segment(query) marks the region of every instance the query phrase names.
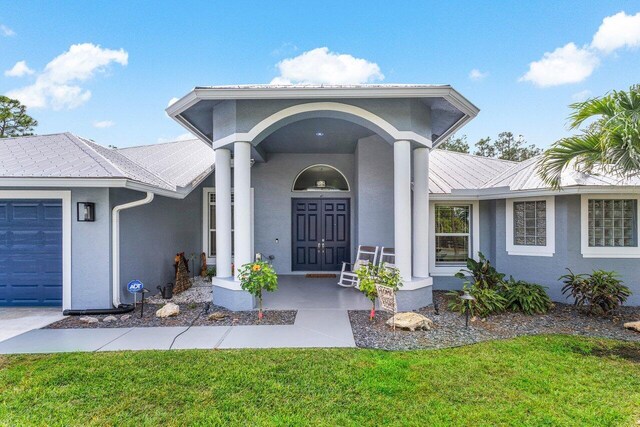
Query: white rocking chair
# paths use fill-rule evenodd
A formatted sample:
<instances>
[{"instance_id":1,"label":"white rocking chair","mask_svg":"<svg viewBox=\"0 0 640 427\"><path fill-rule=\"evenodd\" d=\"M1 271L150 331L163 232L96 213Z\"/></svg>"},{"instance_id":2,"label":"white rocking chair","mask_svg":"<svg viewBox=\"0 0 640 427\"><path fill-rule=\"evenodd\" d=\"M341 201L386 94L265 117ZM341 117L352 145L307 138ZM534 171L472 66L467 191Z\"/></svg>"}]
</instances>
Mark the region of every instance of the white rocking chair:
<instances>
[{"instance_id":1,"label":"white rocking chair","mask_svg":"<svg viewBox=\"0 0 640 427\"><path fill-rule=\"evenodd\" d=\"M343 264L338 285L345 287L356 287L359 282L356 272L361 266L371 263L375 265L377 263L378 251L378 246L358 246L356 257L356 261L352 263L343 262Z\"/></svg>"},{"instance_id":2,"label":"white rocking chair","mask_svg":"<svg viewBox=\"0 0 640 427\"><path fill-rule=\"evenodd\" d=\"M382 247L380 250L379 262L379 266L387 268L396 268L396 259L395 252L394 248Z\"/></svg>"}]
</instances>

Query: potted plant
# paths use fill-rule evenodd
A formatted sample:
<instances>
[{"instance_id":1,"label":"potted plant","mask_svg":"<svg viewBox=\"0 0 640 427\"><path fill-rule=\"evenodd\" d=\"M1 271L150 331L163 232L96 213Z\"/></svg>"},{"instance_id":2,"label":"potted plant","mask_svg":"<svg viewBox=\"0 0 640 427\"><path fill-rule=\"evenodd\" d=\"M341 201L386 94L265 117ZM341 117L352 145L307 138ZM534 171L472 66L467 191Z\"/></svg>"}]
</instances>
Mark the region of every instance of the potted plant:
<instances>
[{"instance_id":1,"label":"potted plant","mask_svg":"<svg viewBox=\"0 0 640 427\"><path fill-rule=\"evenodd\" d=\"M239 271L239 275L242 289L248 292L256 298L258 299L259 307L259 319L263 319L262 304L262 295L263 291L272 292L277 290L277 276L272 266L266 262L260 261L256 261L242 266Z\"/></svg>"},{"instance_id":2,"label":"potted plant","mask_svg":"<svg viewBox=\"0 0 640 427\"><path fill-rule=\"evenodd\" d=\"M396 292L401 285L401 279L398 268L393 267L389 267L383 264L378 266L369 263L361 265L356 271L359 281L358 288L372 303L372 308L370 314L370 321L375 317L375 301L377 296L376 284L383 285L391 288Z\"/></svg>"}]
</instances>

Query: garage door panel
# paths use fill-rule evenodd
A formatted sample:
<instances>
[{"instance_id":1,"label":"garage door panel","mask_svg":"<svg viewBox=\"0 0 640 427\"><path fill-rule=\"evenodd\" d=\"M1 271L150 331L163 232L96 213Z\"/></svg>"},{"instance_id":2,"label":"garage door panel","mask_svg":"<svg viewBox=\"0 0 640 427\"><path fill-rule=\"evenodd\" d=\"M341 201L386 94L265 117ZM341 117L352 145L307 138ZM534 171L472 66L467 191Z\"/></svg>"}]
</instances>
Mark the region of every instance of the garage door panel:
<instances>
[{"instance_id":1,"label":"garage door panel","mask_svg":"<svg viewBox=\"0 0 640 427\"><path fill-rule=\"evenodd\" d=\"M0 205L0 305L17 305L21 306L38 305L61 305L62 301L62 203L57 200L1 200Z\"/></svg>"}]
</instances>

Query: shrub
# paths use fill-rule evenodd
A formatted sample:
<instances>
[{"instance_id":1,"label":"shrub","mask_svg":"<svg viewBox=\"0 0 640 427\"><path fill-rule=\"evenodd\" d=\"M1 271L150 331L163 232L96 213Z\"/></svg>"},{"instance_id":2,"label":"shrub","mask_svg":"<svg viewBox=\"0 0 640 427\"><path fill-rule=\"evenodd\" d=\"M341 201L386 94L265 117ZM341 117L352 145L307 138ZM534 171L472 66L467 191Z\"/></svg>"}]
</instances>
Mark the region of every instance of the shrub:
<instances>
[{"instance_id":1,"label":"shrub","mask_svg":"<svg viewBox=\"0 0 640 427\"><path fill-rule=\"evenodd\" d=\"M476 283L470 286L468 281L463 287L463 292L466 291L476 299L472 301L462 300L458 291L451 291L446 294L455 298L449 300L448 309L465 314L468 309L471 316L476 316L485 317L491 314L502 312L505 310L507 301L497 290L485 287Z\"/></svg>"},{"instance_id":2,"label":"shrub","mask_svg":"<svg viewBox=\"0 0 640 427\"><path fill-rule=\"evenodd\" d=\"M574 305L579 307L588 306L589 313L596 311L606 315L617 309L620 305L624 304L631 293L630 289L619 279L619 275L614 271L595 270L590 274L575 274L568 268L569 273L560 277L564 284L561 292L574 298Z\"/></svg>"},{"instance_id":3,"label":"shrub","mask_svg":"<svg viewBox=\"0 0 640 427\"><path fill-rule=\"evenodd\" d=\"M248 292L258 299L259 303L259 319L262 319L263 315L262 310L262 295L263 291L271 292L277 290L277 276L272 266L265 262L258 261L246 264L241 267L239 271L239 275L242 289Z\"/></svg>"},{"instance_id":4,"label":"shrub","mask_svg":"<svg viewBox=\"0 0 640 427\"><path fill-rule=\"evenodd\" d=\"M499 273L486 257L479 251L479 261L469 258L467 261L467 269L462 270L454 276L465 281L470 277L472 277L471 283L476 287L495 289L504 281L505 274Z\"/></svg>"},{"instance_id":5,"label":"shrub","mask_svg":"<svg viewBox=\"0 0 640 427\"><path fill-rule=\"evenodd\" d=\"M207 268L206 275L207 278L213 278L216 274L216 266L211 266Z\"/></svg>"},{"instance_id":6,"label":"shrub","mask_svg":"<svg viewBox=\"0 0 640 427\"><path fill-rule=\"evenodd\" d=\"M544 314L554 305L545 290L546 288L540 285L520 280L516 280L511 276L509 280L501 285L500 292L506 301L506 309L511 311L522 312L529 315L534 314Z\"/></svg>"},{"instance_id":7,"label":"shrub","mask_svg":"<svg viewBox=\"0 0 640 427\"><path fill-rule=\"evenodd\" d=\"M359 281L358 288L372 302L372 309L370 314L370 318L373 319L375 315L375 301L377 297L377 293L376 284L387 286L397 291L401 284L401 278L398 269L393 267L380 266L369 263L365 263L358 268L355 272L357 274Z\"/></svg>"}]
</instances>

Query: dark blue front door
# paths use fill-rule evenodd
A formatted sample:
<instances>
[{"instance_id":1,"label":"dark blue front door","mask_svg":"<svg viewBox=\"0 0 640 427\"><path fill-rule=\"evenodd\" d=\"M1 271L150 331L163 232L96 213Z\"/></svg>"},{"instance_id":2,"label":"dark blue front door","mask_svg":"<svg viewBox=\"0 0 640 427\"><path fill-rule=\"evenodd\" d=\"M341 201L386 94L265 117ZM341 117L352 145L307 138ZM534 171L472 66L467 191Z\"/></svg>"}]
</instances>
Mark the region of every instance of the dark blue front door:
<instances>
[{"instance_id":1,"label":"dark blue front door","mask_svg":"<svg viewBox=\"0 0 640 427\"><path fill-rule=\"evenodd\" d=\"M60 200L10 200L0 199L0 305L11 306L60 306L62 302L62 205Z\"/></svg>"},{"instance_id":2,"label":"dark blue front door","mask_svg":"<svg viewBox=\"0 0 640 427\"><path fill-rule=\"evenodd\" d=\"M336 271L340 270L344 261L348 262L350 258L350 218L349 199L319 199L300 198L292 200L292 271Z\"/></svg>"}]
</instances>

